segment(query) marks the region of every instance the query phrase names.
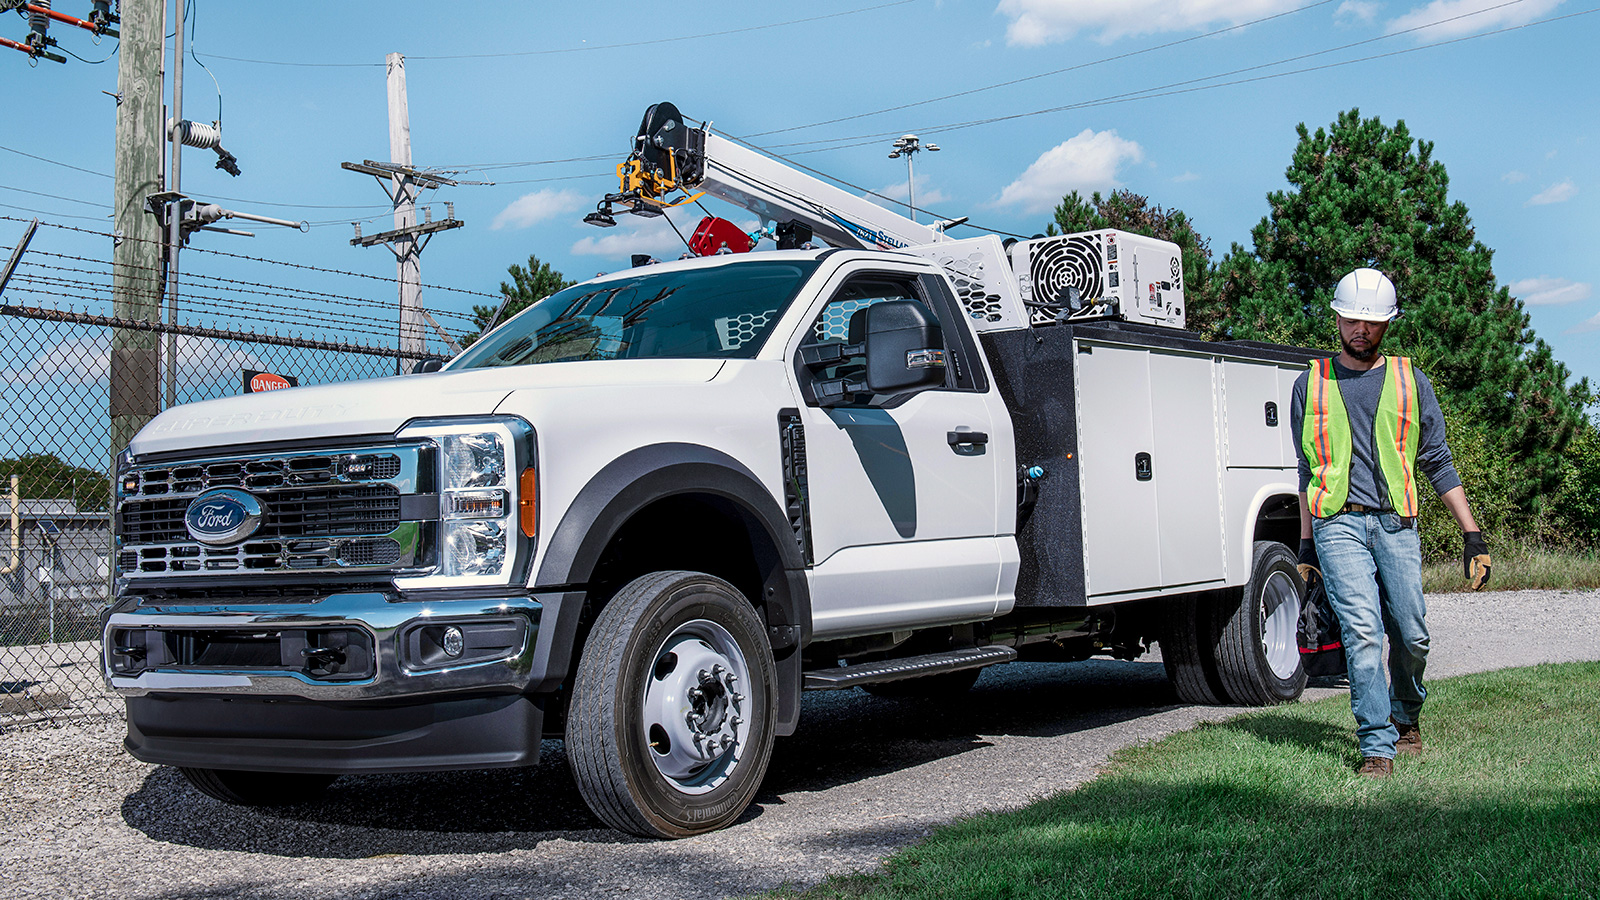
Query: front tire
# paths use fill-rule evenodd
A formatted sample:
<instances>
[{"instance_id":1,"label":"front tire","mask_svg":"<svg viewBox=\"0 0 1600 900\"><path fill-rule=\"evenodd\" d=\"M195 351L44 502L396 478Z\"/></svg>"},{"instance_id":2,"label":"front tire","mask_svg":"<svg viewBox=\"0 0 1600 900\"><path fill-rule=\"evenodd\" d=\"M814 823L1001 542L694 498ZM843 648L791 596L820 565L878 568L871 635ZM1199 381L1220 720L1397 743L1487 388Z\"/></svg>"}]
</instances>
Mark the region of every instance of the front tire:
<instances>
[{"instance_id":1,"label":"front tire","mask_svg":"<svg viewBox=\"0 0 1600 900\"><path fill-rule=\"evenodd\" d=\"M574 684L566 737L568 761L579 790L592 811L610 827L643 837L676 838L717 830L733 822L748 807L765 774L772 751L777 694L775 666L760 618L742 595L726 581L701 573L668 570L643 576L623 587L602 610L589 634Z\"/></svg>"},{"instance_id":2,"label":"front tire","mask_svg":"<svg viewBox=\"0 0 1600 900\"><path fill-rule=\"evenodd\" d=\"M1254 545L1250 578L1241 593L1228 595L1220 610L1222 626L1216 654L1217 671L1229 699L1240 705L1264 706L1294 700L1303 693L1307 677L1301 664L1297 636L1303 586L1295 567L1296 559L1286 546L1278 542L1260 541Z\"/></svg>"}]
</instances>

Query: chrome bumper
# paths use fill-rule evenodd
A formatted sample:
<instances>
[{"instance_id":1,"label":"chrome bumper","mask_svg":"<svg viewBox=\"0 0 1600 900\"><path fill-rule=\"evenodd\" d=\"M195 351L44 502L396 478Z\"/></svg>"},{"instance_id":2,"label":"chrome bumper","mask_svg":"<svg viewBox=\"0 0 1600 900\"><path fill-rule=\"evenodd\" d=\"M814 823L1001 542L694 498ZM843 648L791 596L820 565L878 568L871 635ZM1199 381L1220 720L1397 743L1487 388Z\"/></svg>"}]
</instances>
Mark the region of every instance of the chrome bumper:
<instances>
[{"instance_id":1,"label":"chrome bumper","mask_svg":"<svg viewBox=\"0 0 1600 900\"><path fill-rule=\"evenodd\" d=\"M543 604L530 596L424 601L397 601L380 592L336 594L314 603L216 606L147 606L111 614L102 635L102 668L109 687L127 698L155 694L295 697L329 701L383 700L469 692L522 693L536 680L534 657ZM305 671L156 664L134 674L117 672L130 665L125 656L119 657L113 635L142 631L167 633L248 634L327 628L360 629L371 639L372 671L360 678L318 677ZM456 665L419 660L407 640L422 627L449 625L469 626L485 621L521 625L521 642L494 657Z\"/></svg>"}]
</instances>

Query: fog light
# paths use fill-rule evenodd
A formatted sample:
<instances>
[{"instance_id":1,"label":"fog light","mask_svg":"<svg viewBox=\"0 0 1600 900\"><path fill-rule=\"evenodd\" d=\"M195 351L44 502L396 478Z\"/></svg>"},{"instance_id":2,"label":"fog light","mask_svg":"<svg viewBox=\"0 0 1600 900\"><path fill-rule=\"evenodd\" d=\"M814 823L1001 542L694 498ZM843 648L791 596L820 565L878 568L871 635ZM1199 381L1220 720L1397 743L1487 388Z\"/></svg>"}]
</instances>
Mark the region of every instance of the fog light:
<instances>
[{"instance_id":1,"label":"fog light","mask_svg":"<svg viewBox=\"0 0 1600 900\"><path fill-rule=\"evenodd\" d=\"M452 659L460 657L464 649L464 635L460 628L451 625L444 630L442 638L442 647L446 655Z\"/></svg>"}]
</instances>

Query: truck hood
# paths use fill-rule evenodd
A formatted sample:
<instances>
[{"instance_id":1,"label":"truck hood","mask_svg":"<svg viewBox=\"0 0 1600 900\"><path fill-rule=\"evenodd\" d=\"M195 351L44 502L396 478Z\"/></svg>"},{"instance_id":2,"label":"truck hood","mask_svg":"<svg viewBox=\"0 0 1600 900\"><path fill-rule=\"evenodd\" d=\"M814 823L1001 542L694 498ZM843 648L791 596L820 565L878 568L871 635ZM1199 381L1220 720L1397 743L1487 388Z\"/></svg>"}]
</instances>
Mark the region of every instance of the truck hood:
<instances>
[{"instance_id":1,"label":"truck hood","mask_svg":"<svg viewBox=\"0 0 1600 900\"><path fill-rule=\"evenodd\" d=\"M168 409L152 420L132 441L129 448L137 456L196 448L317 438L390 434L413 419L490 414L512 391L566 391L585 388L706 383L716 376L725 361L713 359L587 361L430 373L288 389L198 402Z\"/></svg>"}]
</instances>

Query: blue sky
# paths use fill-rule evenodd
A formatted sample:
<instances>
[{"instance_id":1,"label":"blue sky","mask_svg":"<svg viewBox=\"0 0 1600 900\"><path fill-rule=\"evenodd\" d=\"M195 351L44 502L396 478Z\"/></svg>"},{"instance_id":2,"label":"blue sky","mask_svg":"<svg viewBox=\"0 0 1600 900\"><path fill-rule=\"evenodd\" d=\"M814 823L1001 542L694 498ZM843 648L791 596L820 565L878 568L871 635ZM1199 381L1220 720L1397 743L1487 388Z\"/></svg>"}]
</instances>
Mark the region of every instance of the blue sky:
<instances>
[{"instance_id":1,"label":"blue sky","mask_svg":"<svg viewBox=\"0 0 1600 900\"><path fill-rule=\"evenodd\" d=\"M607 189L645 107L660 100L859 187L904 196L906 167L886 156L894 136L912 131L943 149L917 157L917 205L1008 232L1038 233L1063 192L1126 187L1189 214L1219 257L1266 213L1266 193L1282 188L1298 122L1322 126L1351 106L1391 124L1401 118L1449 170L1452 197L1467 204L1501 282L1527 303L1535 330L1577 374L1600 379L1600 256L1594 249L1600 194L1600 65L1595 61L1600 14L1584 0L1329 0L821 0L812 4L466 3L365 2L245 4L190 0L195 50L222 89L224 141L245 172L235 179L213 169L209 151L185 150L184 191L233 209L317 223L307 234L260 225L253 239L201 233L192 246L366 274L370 279L292 269L274 274L304 288L369 299L375 318L394 306L393 260L385 249L349 246L354 218L370 233L387 227L386 198L372 178L340 170L339 162L388 158L384 54L405 54L415 163L458 170L460 179L497 182L429 193L439 217L450 200L466 228L437 235L421 257L424 283L493 294L508 265L536 254L573 278L619 269L635 251L676 257L681 242L664 224L630 219L608 231L579 223ZM0 214L106 229L111 186L116 62L30 65L20 52L0 51L0 146L90 171L85 173L0 149ZM185 66L185 118L215 119L218 88L192 57ZM49 229L33 247L105 259L108 240ZM89 60L105 58L116 43L56 25L60 45ZM186 253L185 270L249 280L243 260ZM425 306L460 313L481 296L428 289ZM23 39L24 20L0 15L0 38ZM22 224L0 220L0 246L13 244ZM89 0L56 0L59 11L86 16ZM725 207L717 211L743 223L751 217ZM699 214L678 217L687 233Z\"/></svg>"}]
</instances>

